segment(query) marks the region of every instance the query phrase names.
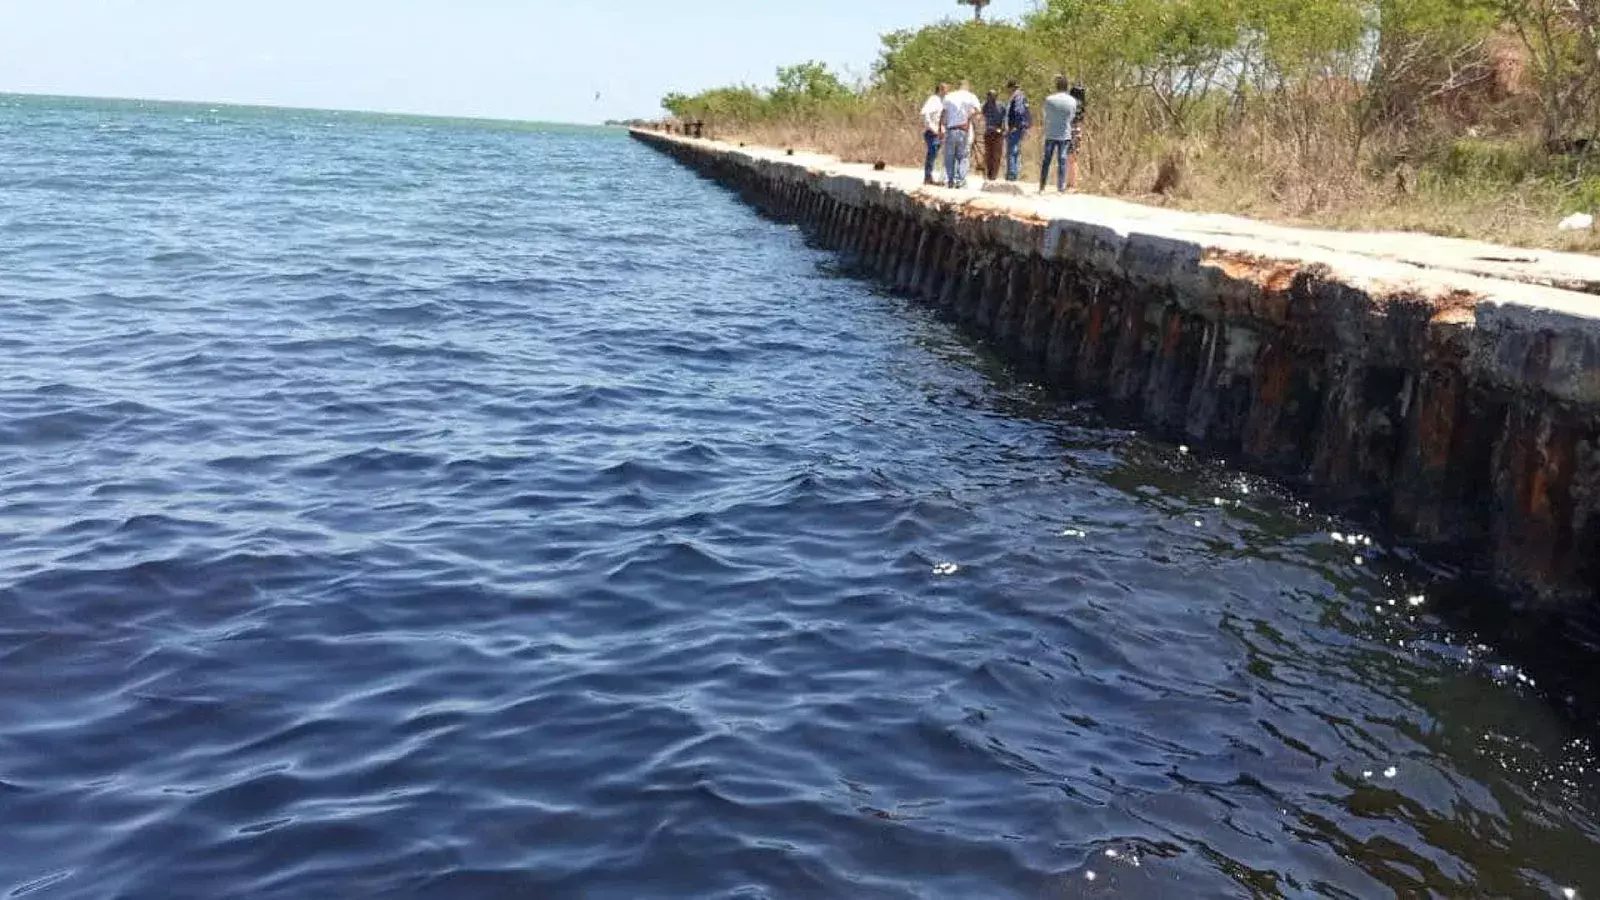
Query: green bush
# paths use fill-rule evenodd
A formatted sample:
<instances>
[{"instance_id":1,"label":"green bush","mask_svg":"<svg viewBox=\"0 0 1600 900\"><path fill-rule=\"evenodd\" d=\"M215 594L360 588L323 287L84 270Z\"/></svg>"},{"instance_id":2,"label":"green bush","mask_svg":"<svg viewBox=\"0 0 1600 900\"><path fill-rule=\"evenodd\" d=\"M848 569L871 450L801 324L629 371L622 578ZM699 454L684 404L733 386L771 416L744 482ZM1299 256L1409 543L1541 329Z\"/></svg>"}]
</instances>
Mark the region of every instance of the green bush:
<instances>
[{"instance_id":1,"label":"green bush","mask_svg":"<svg viewBox=\"0 0 1600 900\"><path fill-rule=\"evenodd\" d=\"M1526 141L1477 139L1470 138L1453 141L1435 158L1427 161L1431 176L1445 182L1464 182L1502 184L1516 184L1541 174L1544 164L1541 154L1535 152Z\"/></svg>"}]
</instances>

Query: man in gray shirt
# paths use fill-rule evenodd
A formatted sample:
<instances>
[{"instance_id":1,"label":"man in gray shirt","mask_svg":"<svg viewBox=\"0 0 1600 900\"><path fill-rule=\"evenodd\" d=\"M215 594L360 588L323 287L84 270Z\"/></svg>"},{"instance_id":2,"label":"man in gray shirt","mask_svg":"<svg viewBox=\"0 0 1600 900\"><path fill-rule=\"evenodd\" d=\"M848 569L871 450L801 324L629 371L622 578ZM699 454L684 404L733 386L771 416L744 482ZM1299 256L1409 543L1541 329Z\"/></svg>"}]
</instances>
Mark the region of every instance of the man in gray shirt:
<instances>
[{"instance_id":1,"label":"man in gray shirt","mask_svg":"<svg viewBox=\"0 0 1600 900\"><path fill-rule=\"evenodd\" d=\"M1065 192L1069 186L1069 158L1073 151L1073 127L1079 111L1079 103L1070 93L1070 80L1063 75L1056 78L1056 92L1047 97L1044 104L1044 148L1040 184L1041 193L1045 191L1053 157L1059 157L1058 180L1058 191ZM1077 187L1074 178L1071 187Z\"/></svg>"}]
</instances>

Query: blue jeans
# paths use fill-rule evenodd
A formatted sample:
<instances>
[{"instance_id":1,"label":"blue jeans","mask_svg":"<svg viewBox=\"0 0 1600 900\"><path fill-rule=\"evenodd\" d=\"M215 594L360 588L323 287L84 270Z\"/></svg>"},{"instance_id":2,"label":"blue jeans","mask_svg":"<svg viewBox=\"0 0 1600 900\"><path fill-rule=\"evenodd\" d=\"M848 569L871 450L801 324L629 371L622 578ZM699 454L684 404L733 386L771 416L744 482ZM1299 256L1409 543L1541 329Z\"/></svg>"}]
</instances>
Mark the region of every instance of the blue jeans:
<instances>
[{"instance_id":1,"label":"blue jeans","mask_svg":"<svg viewBox=\"0 0 1600 900\"><path fill-rule=\"evenodd\" d=\"M1046 187L1053 157L1059 155L1058 180L1058 190L1064 192L1067 186L1068 166L1068 159L1072 149L1072 142L1068 140L1053 140L1047 139L1044 143L1044 152L1040 180L1040 187L1041 193Z\"/></svg>"},{"instance_id":2,"label":"blue jeans","mask_svg":"<svg viewBox=\"0 0 1600 900\"><path fill-rule=\"evenodd\" d=\"M972 136L970 130L951 130L946 132L945 141L946 186L956 188L965 186L970 169L970 157Z\"/></svg>"},{"instance_id":3,"label":"blue jeans","mask_svg":"<svg viewBox=\"0 0 1600 900\"><path fill-rule=\"evenodd\" d=\"M934 178L934 169L941 148L942 140L938 133L924 130L924 138L926 146L925 171L925 182L932 182Z\"/></svg>"},{"instance_id":4,"label":"blue jeans","mask_svg":"<svg viewBox=\"0 0 1600 900\"><path fill-rule=\"evenodd\" d=\"M1006 133L1006 181L1019 181L1021 166L1021 146L1026 136L1026 130L1016 130Z\"/></svg>"}]
</instances>

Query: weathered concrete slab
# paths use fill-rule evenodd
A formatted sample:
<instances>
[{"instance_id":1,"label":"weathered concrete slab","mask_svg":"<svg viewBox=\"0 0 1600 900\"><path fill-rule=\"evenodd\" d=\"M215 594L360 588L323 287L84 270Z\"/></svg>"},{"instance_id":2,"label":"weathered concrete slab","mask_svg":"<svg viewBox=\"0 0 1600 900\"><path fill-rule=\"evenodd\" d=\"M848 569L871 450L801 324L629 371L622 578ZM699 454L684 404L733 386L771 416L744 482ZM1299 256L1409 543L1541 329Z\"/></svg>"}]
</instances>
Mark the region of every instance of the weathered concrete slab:
<instances>
[{"instance_id":1,"label":"weathered concrete slab","mask_svg":"<svg viewBox=\"0 0 1600 900\"><path fill-rule=\"evenodd\" d=\"M1377 510L1399 533L1469 553L1506 584L1551 601L1593 606L1600 583L1600 295L1600 259L1413 235L1369 235L1289 228L1229 217L1190 214L1086 195L1017 195L923 186L920 172L842 163L832 158L635 132L637 137L738 190L770 212L811 225L821 241L850 255L861 269L938 306L1059 386L1106 400L1164 431L1278 476L1332 502Z\"/></svg>"},{"instance_id":2,"label":"weathered concrete slab","mask_svg":"<svg viewBox=\"0 0 1600 900\"><path fill-rule=\"evenodd\" d=\"M1397 262L1420 268L1462 273L1600 295L1600 256L1508 247L1481 242L1402 232L1351 232L1283 226L1231 215L1184 212L1088 194L1057 194L1053 188L1041 193L1027 181L1018 184L1019 193L992 208L997 212L1029 218L1114 224L1122 228L1205 244L1235 240L1265 242L1292 256L1319 250ZM920 171L902 168L874 171L871 165L844 163L831 156L796 151L793 156L772 148L733 148L710 141L700 142L757 161L801 166L813 172L841 176L910 193L925 193L943 203L962 203L978 197L992 201L997 195L985 191L985 182L975 177L970 188L960 190L923 186ZM1600 314L1600 300L1596 300L1596 314Z\"/></svg>"}]
</instances>

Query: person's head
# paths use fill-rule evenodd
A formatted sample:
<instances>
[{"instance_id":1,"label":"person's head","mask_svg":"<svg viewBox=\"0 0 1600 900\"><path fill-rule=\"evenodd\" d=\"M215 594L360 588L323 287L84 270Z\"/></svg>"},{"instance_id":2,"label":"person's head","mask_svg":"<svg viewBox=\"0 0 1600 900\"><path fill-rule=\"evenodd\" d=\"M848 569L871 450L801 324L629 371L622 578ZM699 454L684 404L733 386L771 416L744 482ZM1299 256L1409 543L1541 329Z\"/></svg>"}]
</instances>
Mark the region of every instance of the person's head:
<instances>
[{"instance_id":1,"label":"person's head","mask_svg":"<svg viewBox=\"0 0 1600 900\"><path fill-rule=\"evenodd\" d=\"M941 82L936 85L935 90L938 96L943 97L949 92L949 83Z\"/></svg>"},{"instance_id":2,"label":"person's head","mask_svg":"<svg viewBox=\"0 0 1600 900\"><path fill-rule=\"evenodd\" d=\"M1015 92L1019 90L1020 88L1019 82L1013 79L1008 81L1006 84L1006 88L1008 91Z\"/></svg>"},{"instance_id":3,"label":"person's head","mask_svg":"<svg viewBox=\"0 0 1600 900\"><path fill-rule=\"evenodd\" d=\"M986 100L993 101L997 100L997 92L994 90L989 90L986 94Z\"/></svg>"},{"instance_id":4,"label":"person's head","mask_svg":"<svg viewBox=\"0 0 1600 900\"><path fill-rule=\"evenodd\" d=\"M971 92L971 85L969 79L963 79L960 83L960 89L964 91Z\"/></svg>"},{"instance_id":5,"label":"person's head","mask_svg":"<svg viewBox=\"0 0 1600 900\"><path fill-rule=\"evenodd\" d=\"M1056 76L1055 81L1055 87L1058 92L1065 92L1069 91L1071 84L1070 80L1065 74Z\"/></svg>"}]
</instances>

